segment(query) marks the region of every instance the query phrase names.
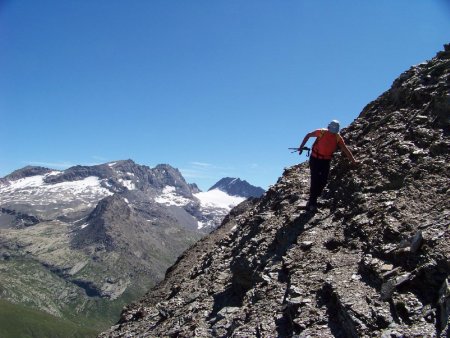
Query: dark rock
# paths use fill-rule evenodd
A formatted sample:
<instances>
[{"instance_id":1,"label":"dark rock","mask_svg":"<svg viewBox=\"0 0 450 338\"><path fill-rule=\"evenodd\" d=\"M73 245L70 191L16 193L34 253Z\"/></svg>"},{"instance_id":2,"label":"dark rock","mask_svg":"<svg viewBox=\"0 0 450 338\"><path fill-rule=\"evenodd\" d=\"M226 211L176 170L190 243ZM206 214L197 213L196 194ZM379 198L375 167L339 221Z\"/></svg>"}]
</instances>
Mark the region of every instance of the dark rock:
<instances>
[{"instance_id":1,"label":"dark rock","mask_svg":"<svg viewBox=\"0 0 450 338\"><path fill-rule=\"evenodd\" d=\"M419 231L412 237L411 242L410 250L412 253L416 253L420 248L423 242L423 238L422 231Z\"/></svg>"},{"instance_id":2,"label":"dark rock","mask_svg":"<svg viewBox=\"0 0 450 338\"><path fill-rule=\"evenodd\" d=\"M450 333L449 323L450 313L450 288L449 281L450 280L446 279L443 284L439 292L439 300L438 300L440 316L440 328L442 332L445 332Z\"/></svg>"},{"instance_id":3,"label":"dark rock","mask_svg":"<svg viewBox=\"0 0 450 338\"><path fill-rule=\"evenodd\" d=\"M300 247L304 250L308 250L313 246L314 242L312 241L305 241L300 243Z\"/></svg>"}]
</instances>

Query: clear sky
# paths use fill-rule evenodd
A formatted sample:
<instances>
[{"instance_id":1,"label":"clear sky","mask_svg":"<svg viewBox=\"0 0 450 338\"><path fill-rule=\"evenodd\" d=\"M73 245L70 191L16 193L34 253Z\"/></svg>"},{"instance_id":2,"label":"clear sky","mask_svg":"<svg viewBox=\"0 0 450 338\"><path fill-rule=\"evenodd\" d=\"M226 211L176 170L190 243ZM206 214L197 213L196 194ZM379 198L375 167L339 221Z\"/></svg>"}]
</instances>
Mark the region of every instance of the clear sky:
<instances>
[{"instance_id":1,"label":"clear sky","mask_svg":"<svg viewBox=\"0 0 450 338\"><path fill-rule=\"evenodd\" d=\"M288 152L288 147L296 147L307 132L327 125L329 120L338 119L344 127L352 122L366 105L390 87L394 79L411 66L431 58L450 41L450 5L448 0L294 0L54 0L0 0L0 177L27 165L39 165L61 170L76 164L89 165L130 158L138 163L153 166L160 163L167 163L181 170L188 182L196 182L203 191L224 176L239 177L264 188L276 182L284 168L307 159Z\"/></svg>"}]
</instances>

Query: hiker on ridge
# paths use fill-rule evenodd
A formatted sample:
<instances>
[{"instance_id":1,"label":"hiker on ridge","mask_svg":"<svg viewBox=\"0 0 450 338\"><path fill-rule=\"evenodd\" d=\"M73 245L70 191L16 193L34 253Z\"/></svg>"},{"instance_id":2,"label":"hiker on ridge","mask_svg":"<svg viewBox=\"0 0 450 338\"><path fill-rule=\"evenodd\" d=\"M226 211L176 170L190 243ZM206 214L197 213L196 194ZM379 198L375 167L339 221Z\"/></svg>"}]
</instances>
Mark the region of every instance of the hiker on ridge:
<instances>
[{"instance_id":1,"label":"hiker on ridge","mask_svg":"<svg viewBox=\"0 0 450 338\"><path fill-rule=\"evenodd\" d=\"M357 164L357 162L343 140L339 133L340 126L338 120L332 120L329 124L327 129L319 129L307 134L303 140L299 148L299 155L301 154L306 143L312 137L316 137L316 140L313 145L312 149L312 153L309 161L311 178L310 193L309 200L306 206L307 210L314 211L317 209L317 200L326 185L330 168L330 165L333 154L337 149L339 147L353 164Z\"/></svg>"}]
</instances>

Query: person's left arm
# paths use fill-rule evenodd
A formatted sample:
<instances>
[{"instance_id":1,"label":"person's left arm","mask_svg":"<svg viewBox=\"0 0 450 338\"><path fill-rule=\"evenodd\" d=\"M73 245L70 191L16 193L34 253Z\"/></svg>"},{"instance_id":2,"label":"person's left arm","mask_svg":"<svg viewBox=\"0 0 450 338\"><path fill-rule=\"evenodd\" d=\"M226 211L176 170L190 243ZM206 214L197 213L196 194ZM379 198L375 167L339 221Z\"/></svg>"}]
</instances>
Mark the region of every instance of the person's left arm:
<instances>
[{"instance_id":1,"label":"person's left arm","mask_svg":"<svg viewBox=\"0 0 450 338\"><path fill-rule=\"evenodd\" d=\"M338 142L339 147L341 150L353 164L357 164L358 162L354 157L353 155L346 145L341 136L340 140L339 144Z\"/></svg>"},{"instance_id":2,"label":"person's left arm","mask_svg":"<svg viewBox=\"0 0 450 338\"><path fill-rule=\"evenodd\" d=\"M317 137L317 131L312 131L314 132L311 132L307 134L306 135L303 140L299 147L299 149L302 149L305 145L309 139L309 138L313 137Z\"/></svg>"}]
</instances>

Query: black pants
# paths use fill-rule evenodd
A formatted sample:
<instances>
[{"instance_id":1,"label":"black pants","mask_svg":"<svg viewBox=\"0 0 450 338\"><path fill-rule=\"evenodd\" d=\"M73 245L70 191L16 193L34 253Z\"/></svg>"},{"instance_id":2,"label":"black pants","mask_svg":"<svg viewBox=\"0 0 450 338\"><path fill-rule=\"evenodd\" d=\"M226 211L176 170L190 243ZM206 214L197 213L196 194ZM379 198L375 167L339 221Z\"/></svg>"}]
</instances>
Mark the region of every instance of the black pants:
<instances>
[{"instance_id":1,"label":"black pants","mask_svg":"<svg viewBox=\"0 0 450 338\"><path fill-rule=\"evenodd\" d=\"M328 175L329 175L330 167L331 160L322 159L318 159L312 156L311 156L309 161L311 178L310 192L309 203L315 205L317 204L317 199L321 194L327 183Z\"/></svg>"}]
</instances>

